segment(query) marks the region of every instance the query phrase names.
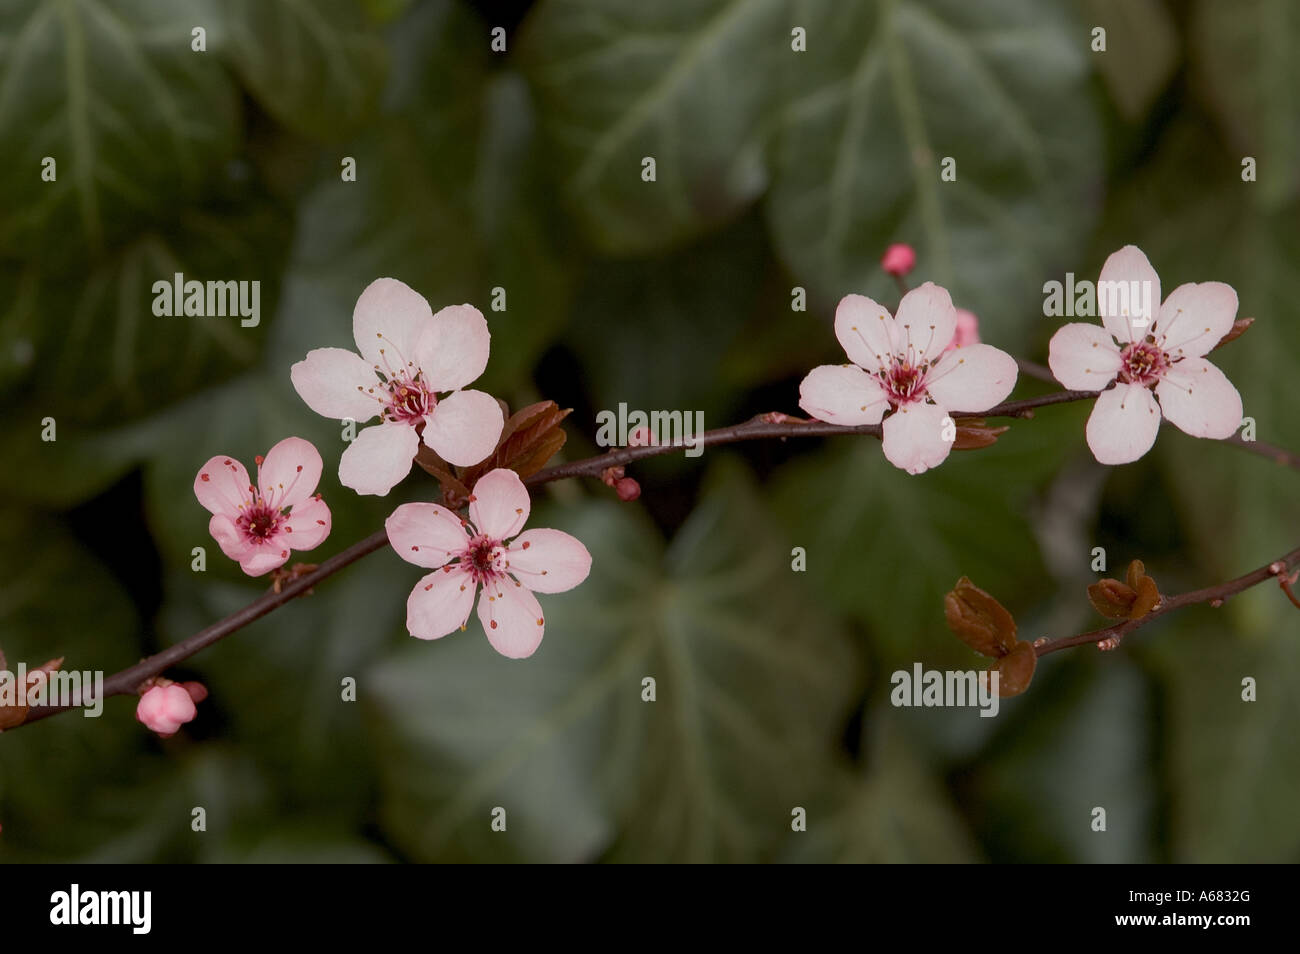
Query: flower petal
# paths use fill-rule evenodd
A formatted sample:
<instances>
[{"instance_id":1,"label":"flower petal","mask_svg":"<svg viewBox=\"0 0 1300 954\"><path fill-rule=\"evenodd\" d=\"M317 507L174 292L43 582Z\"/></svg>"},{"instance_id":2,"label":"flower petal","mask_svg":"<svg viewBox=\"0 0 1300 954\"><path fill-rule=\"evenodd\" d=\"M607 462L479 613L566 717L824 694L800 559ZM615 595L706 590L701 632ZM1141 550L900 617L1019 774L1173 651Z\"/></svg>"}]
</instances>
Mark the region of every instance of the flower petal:
<instances>
[{"instance_id":1,"label":"flower petal","mask_svg":"<svg viewBox=\"0 0 1300 954\"><path fill-rule=\"evenodd\" d=\"M490 347L490 335L486 320L479 310L468 304L445 307L435 314L431 323L422 332L416 346L416 359L423 373L423 381L432 391L441 392L460 389L478 378L486 368Z\"/></svg>"},{"instance_id":2,"label":"flower petal","mask_svg":"<svg viewBox=\"0 0 1300 954\"><path fill-rule=\"evenodd\" d=\"M925 386L931 398L942 407L974 412L987 410L1005 399L1011 392L1017 380L1018 368L1014 358L1002 351L987 344L974 343L946 352L927 376Z\"/></svg>"},{"instance_id":3,"label":"flower petal","mask_svg":"<svg viewBox=\"0 0 1300 954\"><path fill-rule=\"evenodd\" d=\"M386 520L385 527L390 544L399 557L408 562L422 567L435 568L441 567L468 547L470 539L464 528L460 517L442 505L430 503L408 503L398 507Z\"/></svg>"},{"instance_id":4,"label":"flower petal","mask_svg":"<svg viewBox=\"0 0 1300 954\"><path fill-rule=\"evenodd\" d=\"M1121 347L1145 337L1159 310L1161 299L1161 287L1159 277L1142 251L1134 245L1128 245L1110 255L1104 264L1096 287L1097 305L1104 326Z\"/></svg>"},{"instance_id":5,"label":"flower petal","mask_svg":"<svg viewBox=\"0 0 1300 954\"><path fill-rule=\"evenodd\" d=\"M905 294L900 302L896 317L896 353L907 356L913 365L932 360L941 354L954 337L957 323L956 311L948 291L932 282L926 282Z\"/></svg>"},{"instance_id":6,"label":"flower petal","mask_svg":"<svg viewBox=\"0 0 1300 954\"><path fill-rule=\"evenodd\" d=\"M1171 358L1184 357L1202 357L1215 347L1232 327L1238 310L1238 297L1233 287L1220 282L1185 283L1175 289L1161 307L1157 324L1159 345Z\"/></svg>"},{"instance_id":7,"label":"flower petal","mask_svg":"<svg viewBox=\"0 0 1300 954\"><path fill-rule=\"evenodd\" d=\"M486 585L478 604L478 615L490 643L497 652L509 658L525 658L533 654L542 640L544 633L544 618L540 605L530 590L508 576Z\"/></svg>"},{"instance_id":8,"label":"flower petal","mask_svg":"<svg viewBox=\"0 0 1300 954\"><path fill-rule=\"evenodd\" d=\"M414 428L407 423L387 422L362 430L340 457L339 478L341 483L360 494L384 496L409 473L413 459L419 447L419 438Z\"/></svg>"},{"instance_id":9,"label":"flower petal","mask_svg":"<svg viewBox=\"0 0 1300 954\"><path fill-rule=\"evenodd\" d=\"M1110 465L1129 463L1142 457L1154 444L1161 419L1161 412L1150 390L1142 385L1121 383L1099 395L1087 423L1086 432L1087 442L1095 457L1100 463Z\"/></svg>"},{"instance_id":10,"label":"flower petal","mask_svg":"<svg viewBox=\"0 0 1300 954\"><path fill-rule=\"evenodd\" d=\"M291 381L298 394L311 409L320 415L341 420L348 419L363 423L372 418L382 409L382 404L370 393L379 383L374 371L357 353L339 348L323 348L310 351L305 359L292 365L290 373Z\"/></svg>"},{"instance_id":11,"label":"flower petal","mask_svg":"<svg viewBox=\"0 0 1300 954\"><path fill-rule=\"evenodd\" d=\"M234 519L238 514L240 506L251 502L251 486L246 468L238 461L226 456L214 456L207 461L196 476L194 486L195 495L202 506L213 514L224 514Z\"/></svg>"},{"instance_id":12,"label":"flower petal","mask_svg":"<svg viewBox=\"0 0 1300 954\"><path fill-rule=\"evenodd\" d=\"M589 575L592 558L588 550L579 540L567 533L553 529L539 528L523 532L508 548L507 567L510 573L518 577L523 584L535 592L550 593L564 592L582 583Z\"/></svg>"},{"instance_id":13,"label":"flower petal","mask_svg":"<svg viewBox=\"0 0 1300 954\"><path fill-rule=\"evenodd\" d=\"M407 602L407 628L410 635L420 639L430 640L439 638L464 627L472 608L477 585L464 567L457 563L437 570L423 577L411 592Z\"/></svg>"},{"instance_id":14,"label":"flower petal","mask_svg":"<svg viewBox=\"0 0 1300 954\"><path fill-rule=\"evenodd\" d=\"M1081 390L1102 390L1115 380L1122 363L1120 350L1109 332L1100 326L1083 323L1072 323L1059 328L1049 343L1049 366L1054 376L1065 388Z\"/></svg>"},{"instance_id":15,"label":"flower petal","mask_svg":"<svg viewBox=\"0 0 1300 954\"><path fill-rule=\"evenodd\" d=\"M889 367L895 348L895 323L888 310L873 300L862 295L850 294L841 299L837 307L834 324L836 336L851 361L862 368L873 372Z\"/></svg>"},{"instance_id":16,"label":"flower petal","mask_svg":"<svg viewBox=\"0 0 1300 954\"><path fill-rule=\"evenodd\" d=\"M1195 437L1218 439L1230 437L1242 425L1243 407L1239 392L1221 370L1203 358L1186 358L1174 364L1155 388L1163 416L1180 429Z\"/></svg>"},{"instance_id":17,"label":"flower petal","mask_svg":"<svg viewBox=\"0 0 1300 954\"><path fill-rule=\"evenodd\" d=\"M943 462L951 451L953 440L943 437L950 417L942 407L930 404L916 403L902 406L883 422L883 454L892 464L913 475L921 473Z\"/></svg>"},{"instance_id":18,"label":"flower petal","mask_svg":"<svg viewBox=\"0 0 1300 954\"><path fill-rule=\"evenodd\" d=\"M504 425L504 418L499 403L485 392L474 390L463 390L454 392L443 399L425 419L424 442L449 463L461 466L469 466L481 462L495 450Z\"/></svg>"},{"instance_id":19,"label":"flower petal","mask_svg":"<svg viewBox=\"0 0 1300 954\"><path fill-rule=\"evenodd\" d=\"M251 555L256 545L249 542L246 536L238 527L232 518L224 514L213 514L209 522L209 532L220 548L225 556L237 562L244 560Z\"/></svg>"},{"instance_id":20,"label":"flower petal","mask_svg":"<svg viewBox=\"0 0 1300 954\"><path fill-rule=\"evenodd\" d=\"M259 467L258 482L263 500L273 507L280 509L304 503L311 498L319 482L323 466L320 454L311 442L297 437L289 437L280 441L269 450Z\"/></svg>"},{"instance_id":21,"label":"flower petal","mask_svg":"<svg viewBox=\"0 0 1300 954\"><path fill-rule=\"evenodd\" d=\"M260 576L283 565L289 558L291 551L287 545L280 542L283 534L276 534L263 543L256 545L240 563L241 568L248 576Z\"/></svg>"},{"instance_id":22,"label":"flower petal","mask_svg":"<svg viewBox=\"0 0 1300 954\"><path fill-rule=\"evenodd\" d=\"M427 301L403 282L390 278L381 278L374 281L363 290L354 308L354 336L361 354L370 365L397 370L414 366L417 342L421 333L432 319L432 311Z\"/></svg>"},{"instance_id":23,"label":"flower petal","mask_svg":"<svg viewBox=\"0 0 1300 954\"><path fill-rule=\"evenodd\" d=\"M879 423L888 406L888 401L876 378L855 365L824 365L813 369L801 382L799 406L815 418L830 423L849 426Z\"/></svg>"},{"instance_id":24,"label":"flower petal","mask_svg":"<svg viewBox=\"0 0 1300 954\"><path fill-rule=\"evenodd\" d=\"M310 498L305 502L294 505L284 524L285 540L294 550L303 551L314 549L328 537L332 526L332 517L329 507L320 498Z\"/></svg>"},{"instance_id":25,"label":"flower petal","mask_svg":"<svg viewBox=\"0 0 1300 954\"><path fill-rule=\"evenodd\" d=\"M477 531L496 541L509 539L518 534L527 520L530 510L530 498L527 490L517 473L510 469L498 468L481 477L472 489L469 508L470 519Z\"/></svg>"}]
</instances>

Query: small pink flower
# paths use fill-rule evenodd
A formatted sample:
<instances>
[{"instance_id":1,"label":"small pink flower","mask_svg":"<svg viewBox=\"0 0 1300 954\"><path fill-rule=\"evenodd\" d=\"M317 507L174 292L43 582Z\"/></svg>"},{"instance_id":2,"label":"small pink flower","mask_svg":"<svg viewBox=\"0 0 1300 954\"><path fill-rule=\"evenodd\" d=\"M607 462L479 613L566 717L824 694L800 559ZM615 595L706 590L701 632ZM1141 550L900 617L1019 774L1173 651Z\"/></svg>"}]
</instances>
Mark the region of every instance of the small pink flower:
<instances>
[{"instance_id":1,"label":"small pink flower","mask_svg":"<svg viewBox=\"0 0 1300 954\"><path fill-rule=\"evenodd\" d=\"M1160 302L1160 280L1143 252L1131 244L1107 257L1097 287L1097 301L1104 328L1084 323L1070 323L1057 330L1049 345L1049 367L1065 388L1101 391L1086 426L1087 443L1099 462L1113 466L1138 460L1153 446L1162 417L1192 436L1217 439L1229 438L1241 424L1243 409L1240 394L1222 372L1204 358L1232 327L1239 303L1234 289L1220 282L1188 283L1176 287L1151 321L1154 303ZM1126 299L1104 292L1108 288L1144 289L1134 315L1124 305Z\"/></svg>"},{"instance_id":2,"label":"small pink flower","mask_svg":"<svg viewBox=\"0 0 1300 954\"><path fill-rule=\"evenodd\" d=\"M140 697L136 712L136 718L152 731L165 738L177 733L181 725L194 719L197 713L196 705L189 692L182 685L153 686Z\"/></svg>"},{"instance_id":3,"label":"small pink flower","mask_svg":"<svg viewBox=\"0 0 1300 954\"><path fill-rule=\"evenodd\" d=\"M245 467L232 457L214 456L201 468L193 484L197 499L212 515L208 529L227 557L239 562L246 575L260 576L285 564L292 550L311 550L325 540L331 529L331 510L315 492L322 470L322 458L311 442L292 436L274 445L264 458L258 456L258 485L251 484Z\"/></svg>"},{"instance_id":4,"label":"small pink flower","mask_svg":"<svg viewBox=\"0 0 1300 954\"><path fill-rule=\"evenodd\" d=\"M560 593L579 585L590 572L591 556L580 540L555 529L534 529L520 534L530 512L530 497L516 472L498 468L479 478L470 497L468 521L438 503L401 504L385 523L390 544L404 561L435 570L421 579L408 598L407 629L413 637L434 640L465 626L480 584L484 592L478 603L478 615L490 644L505 657L522 658L532 655L544 636L544 616L534 593Z\"/></svg>"},{"instance_id":5,"label":"small pink flower","mask_svg":"<svg viewBox=\"0 0 1300 954\"><path fill-rule=\"evenodd\" d=\"M903 296L896 318L874 300L851 294L840 301L835 318L835 333L853 364L816 367L800 385L800 406L818 420L850 426L883 423L883 453L890 463L916 475L943 462L951 450L954 433L948 411L978 413L1004 400L1013 388L1017 377L1017 364L1009 355L986 344L977 343L944 352L957 329L957 315L947 291L929 281Z\"/></svg>"},{"instance_id":6,"label":"small pink flower","mask_svg":"<svg viewBox=\"0 0 1300 954\"><path fill-rule=\"evenodd\" d=\"M978 317L967 309L956 309L956 329L952 340L944 350L948 351L967 346L971 344L979 343L980 339L978 333Z\"/></svg>"},{"instance_id":7,"label":"small pink flower","mask_svg":"<svg viewBox=\"0 0 1300 954\"><path fill-rule=\"evenodd\" d=\"M357 493L384 496L408 474L422 440L446 462L464 467L481 462L495 449L505 422L499 403L486 392L463 389L483 373L489 356L490 336L483 314L468 304L445 307L435 315L424 298L400 281L383 277L371 283L360 295L353 313L354 335L360 355L341 348L315 349L291 368L292 384L310 408L323 416L365 422L379 414L380 424L362 431L343 453L339 468L339 480Z\"/></svg>"},{"instance_id":8,"label":"small pink flower","mask_svg":"<svg viewBox=\"0 0 1300 954\"><path fill-rule=\"evenodd\" d=\"M888 273L897 277L905 276L912 271L916 262L916 253L909 244L897 243L889 246L886 250L881 261L882 268Z\"/></svg>"}]
</instances>

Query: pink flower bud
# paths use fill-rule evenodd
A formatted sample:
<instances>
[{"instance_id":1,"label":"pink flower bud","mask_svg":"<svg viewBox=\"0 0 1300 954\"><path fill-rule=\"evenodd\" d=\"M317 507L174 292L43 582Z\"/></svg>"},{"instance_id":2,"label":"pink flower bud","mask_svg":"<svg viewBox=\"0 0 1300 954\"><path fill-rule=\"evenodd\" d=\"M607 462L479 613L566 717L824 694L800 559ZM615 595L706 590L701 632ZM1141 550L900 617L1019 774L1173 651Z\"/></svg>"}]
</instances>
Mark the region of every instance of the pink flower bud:
<instances>
[{"instance_id":1,"label":"pink flower bud","mask_svg":"<svg viewBox=\"0 0 1300 954\"><path fill-rule=\"evenodd\" d=\"M916 254L913 248L909 245L901 243L894 243L887 248L881 261L883 269L889 274L900 277L909 273L914 268L916 261Z\"/></svg>"},{"instance_id":2,"label":"pink flower bud","mask_svg":"<svg viewBox=\"0 0 1300 954\"><path fill-rule=\"evenodd\" d=\"M953 339L946 347L945 351L951 350L979 342L978 327L978 317L973 313L964 309L956 309L956 328Z\"/></svg>"},{"instance_id":3,"label":"pink flower bud","mask_svg":"<svg viewBox=\"0 0 1300 954\"><path fill-rule=\"evenodd\" d=\"M136 718L148 728L165 738L175 734L183 724L192 720L197 714L195 704L189 691L181 685L171 684L166 686L155 686L144 693L141 697L137 707Z\"/></svg>"},{"instance_id":4,"label":"pink flower bud","mask_svg":"<svg viewBox=\"0 0 1300 954\"><path fill-rule=\"evenodd\" d=\"M617 481L615 488L620 499L625 502L629 502L635 500L640 496L641 490L639 483L633 478L625 477Z\"/></svg>"}]
</instances>

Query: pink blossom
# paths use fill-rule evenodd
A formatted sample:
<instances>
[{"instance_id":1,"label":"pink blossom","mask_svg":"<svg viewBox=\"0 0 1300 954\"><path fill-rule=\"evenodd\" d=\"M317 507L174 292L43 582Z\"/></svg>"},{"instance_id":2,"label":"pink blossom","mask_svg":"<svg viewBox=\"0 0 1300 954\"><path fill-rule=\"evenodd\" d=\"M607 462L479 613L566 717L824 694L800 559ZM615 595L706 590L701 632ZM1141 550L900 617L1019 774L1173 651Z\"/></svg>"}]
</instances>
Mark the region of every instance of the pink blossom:
<instances>
[{"instance_id":1,"label":"pink blossom","mask_svg":"<svg viewBox=\"0 0 1300 954\"><path fill-rule=\"evenodd\" d=\"M1220 282L1188 283L1179 286L1165 299L1153 321L1150 315L1160 298L1160 280L1143 252L1131 244L1109 256L1100 274L1097 299L1103 327L1085 323L1070 323L1057 330L1049 345L1049 365L1053 374L1067 389L1102 390L1085 427L1088 445L1100 463L1111 465L1136 461L1153 446L1162 417L1192 436L1217 439L1229 438L1241 424L1243 409L1240 394L1222 372L1204 358L1232 327L1239 303L1234 289ZM1126 300L1103 292L1108 287L1146 290L1135 309L1126 308Z\"/></svg>"},{"instance_id":2,"label":"pink blossom","mask_svg":"<svg viewBox=\"0 0 1300 954\"><path fill-rule=\"evenodd\" d=\"M257 457L258 483L253 485L243 464L232 458L218 455L208 460L196 476L194 488L197 499L212 515L208 529L227 557L237 561L248 576L260 576L285 564L292 550L312 550L327 538L331 527L331 511L315 491L322 472L322 458L311 442L292 436L274 445L264 458Z\"/></svg>"},{"instance_id":3,"label":"pink blossom","mask_svg":"<svg viewBox=\"0 0 1300 954\"><path fill-rule=\"evenodd\" d=\"M896 243L890 245L886 250L881 261L882 268L888 273L897 277L905 276L912 271L916 262L916 253L910 245L902 243Z\"/></svg>"},{"instance_id":4,"label":"pink blossom","mask_svg":"<svg viewBox=\"0 0 1300 954\"><path fill-rule=\"evenodd\" d=\"M353 331L360 355L341 348L315 349L291 368L292 383L307 405L323 416L365 422L378 415L379 425L363 430L342 454L339 469L340 482L359 493L384 496L408 474L421 440L445 461L464 467L481 462L496 448L504 422L499 402L482 391L464 389L485 371L491 337L482 313L468 304L447 307L433 314L427 301L404 283L387 277L372 282L360 295L354 310Z\"/></svg>"},{"instance_id":5,"label":"pink blossom","mask_svg":"<svg viewBox=\"0 0 1300 954\"><path fill-rule=\"evenodd\" d=\"M478 616L491 645L505 657L522 658L532 655L544 636L544 615L534 593L559 593L579 585L588 575L592 558L583 544L567 533L552 529L535 529L521 533L530 511L530 497L516 472L498 468L484 475L474 486L469 505L469 521L437 503L412 503L399 506L385 523L390 544L403 560L434 571L421 579L408 598L407 628L412 636L434 640L465 626L479 586L484 592L478 603Z\"/></svg>"},{"instance_id":6,"label":"pink blossom","mask_svg":"<svg viewBox=\"0 0 1300 954\"><path fill-rule=\"evenodd\" d=\"M137 705L136 718L148 728L165 738L177 733L181 725L194 719L197 713L196 705L189 692L182 685L174 684L149 688L141 697Z\"/></svg>"},{"instance_id":7,"label":"pink blossom","mask_svg":"<svg viewBox=\"0 0 1300 954\"><path fill-rule=\"evenodd\" d=\"M964 309L956 309L956 329L953 338L944 350L948 351L979 342L978 327L978 318L974 313Z\"/></svg>"},{"instance_id":8,"label":"pink blossom","mask_svg":"<svg viewBox=\"0 0 1300 954\"><path fill-rule=\"evenodd\" d=\"M1009 355L986 344L974 343L948 352L944 350L955 334L958 319L947 290L928 282L904 295L895 318L876 302L859 294L843 297L835 314L835 334L853 364L820 366L808 373L800 387L800 406L819 421L851 426L883 423L883 453L890 463L916 475L942 462L949 455L955 434L949 411L978 413L1004 400L1014 387L1018 365Z\"/></svg>"}]
</instances>

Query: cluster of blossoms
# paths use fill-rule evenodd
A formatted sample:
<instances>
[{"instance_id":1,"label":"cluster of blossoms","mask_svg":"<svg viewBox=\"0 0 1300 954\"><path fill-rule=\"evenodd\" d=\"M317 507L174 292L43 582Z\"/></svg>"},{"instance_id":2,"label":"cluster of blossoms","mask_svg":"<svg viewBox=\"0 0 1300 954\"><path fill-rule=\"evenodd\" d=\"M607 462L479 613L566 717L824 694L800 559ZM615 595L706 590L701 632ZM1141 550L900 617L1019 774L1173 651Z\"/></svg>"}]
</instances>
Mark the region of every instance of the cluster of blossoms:
<instances>
[{"instance_id":1,"label":"cluster of blossoms","mask_svg":"<svg viewBox=\"0 0 1300 954\"><path fill-rule=\"evenodd\" d=\"M379 417L378 425L362 430L340 457L339 481L357 493L384 496L407 475L423 444L444 463L466 468L484 462L497 448L505 422L501 404L487 393L466 388L486 370L491 338L483 315L470 305L451 306L434 313L425 299L400 281L383 277L364 289L353 312L353 332L359 354L339 348L316 349L291 367L291 381L306 404L322 416L361 423ZM531 508L527 490L516 472L498 467L478 478L469 497L468 520L438 503L400 505L385 523L391 546L406 561L435 570L418 583L408 599L408 631L417 638L434 640L465 625L476 594L482 588L478 614L490 644L505 657L524 658L536 651L544 632L544 615L534 593L558 593L579 585L588 575L592 557L580 541L556 529L522 530ZM197 500L212 514L208 529L223 551L251 577L281 570L293 550L312 550L330 534L331 512L316 490L323 469L321 455L309 441L290 436L256 459L258 481L252 482L243 463L221 454L206 461L193 482ZM201 694L159 677L143 687L136 717L165 738L194 717Z\"/></svg>"},{"instance_id":2,"label":"cluster of blossoms","mask_svg":"<svg viewBox=\"0 0 1300 954\"><path fill-rule=\"evenodd\" d=\"M1180 284L1165 300L1153 317L1127 305L1134 301L1160 302L1160 279L1141 250L1129 245L1107 258L1097 288L1135 289L1135 295L1097 294L1102 326L1074 322L1059 329L1049 344L1051 372L1065 388L1100 391L1086 428L1086 440L1098 462L1114 465L1135 461L1152 448L1162 417L1192 436L1224 440L1242 424L1242 400L1233 384L1205 356L1233 329L1238 297L1230 286L1217 282ZM979 342L977 317L954 307L947 290L928 282L904 294L895 315L868 297L851 294L841 299L835 315L835 333L851 364L819 366L807 375L800 386L800 406L817 420L849 426L882 424L883 452L889 462L913 475L945 461L956 437L952 414L985 412L1009 396L1017 377L1017 364L1008 354ZM915 265L915 252L907 245L892 245L881 262L885 270L901 280Z\"/></svg>"},{"instance_id":3,"label":"cluster of blossoms","mask_svg":"<svg viewBox=\"0 0 1300 954\"><path fill-rule=\"evenodd\" d=\"M423 297L399 281L383 278L366 287L357 301L352 322L357 349L317 348L291 367L291 382L310 409L329 418L377 424L360 432L340 457L339 482L360 494L384 496L406 476L416 460L437 475L448 465L472 469L497 452L506 424L501 403L484 392L466 388L486 369L491 339L484 315L468 304L432 311ZM1180 285L1155 313L1129 313L1126 301L1159 302L1160 280L1141 251L1130 245L1108 257L1098 283L1146 288L1143 299L1099 297L1102 327L1077 322L1061 328L1050 341L1050 369L1066 388L1100 391L1085 433L1097 460L1111 465L1138 459L1152 446L1162 417L1193 436L1225 439L1241 424L1241 395L1204 356L1232 330L1238 302L1232 287L1216 282ZM944 462L956 442L956 416L980 415L1006 399L1017 382L1018 364L1010 355L980 340L977 316L955 307L947 290L930 282L904 293L895 314L862 294L843 297L835 311L834 332L850 363L816 367L801 381L799 405L816 419L845 426L880 425L884 457L910 474L919 474ZM431 640L465 628L477 596L477 613L489 643L504 656L521 659L537 651L546 622L535 593L561 593L585 581L592 556L580 541L556 529L523 530L531 509L528 490L515 470L495 466L468 487L467 517L437 502L397 506L384 524L389 542L401 559L430 571L416 584L407 601L407 630L416 638ZM208 528L223 552L252 577L281 570L293 550L312 550L330 533L331 513L316 489L322 473L322 457L309 441L290 436L256 459L256 483L237 459L213 456L195 476L195 497L212 514ZM165 737L193 718L206 689L157 678L142 686L137 716ZM910 246L890 246L881 265L901 282L917 261ZM619 467L608 467L600 477L626 501L637 498L641 487ZM630 447L658 443L645 428L631 436Z\"/></svg>"}]
</instances>

